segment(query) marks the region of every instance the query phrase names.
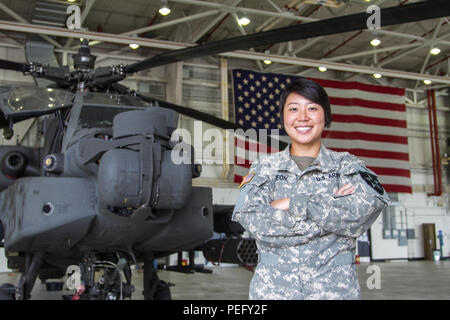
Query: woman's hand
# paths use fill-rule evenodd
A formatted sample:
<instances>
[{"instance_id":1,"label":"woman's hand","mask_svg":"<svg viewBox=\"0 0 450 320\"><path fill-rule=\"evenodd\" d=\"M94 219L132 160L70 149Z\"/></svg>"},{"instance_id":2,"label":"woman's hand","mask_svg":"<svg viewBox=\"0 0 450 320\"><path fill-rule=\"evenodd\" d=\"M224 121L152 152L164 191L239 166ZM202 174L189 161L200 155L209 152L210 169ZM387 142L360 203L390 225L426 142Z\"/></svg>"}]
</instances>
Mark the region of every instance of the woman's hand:
<instances>
[{"instance_id":1,"label":"woman's hand","mask_svg":"<svg viewBox=\"0 0 450 320\"><path fill-rule=\"evenodd\" d=\"M353 193L353 192L355 189L354 185L353 187L350 183L345 185L336 192L336 195L345 195Z\"/></svg>"},{"instance_id":2,"label":"woman's hand","mask_svg":"<svg viewBox=\"0 0 450 320\"><path fill-rule=\"evenodd\" d=\"M289 198L282 198L284 199L280 199L272 201L270 204L273 207L280 210L289 210Z\"/></svg>"}]
</instances>

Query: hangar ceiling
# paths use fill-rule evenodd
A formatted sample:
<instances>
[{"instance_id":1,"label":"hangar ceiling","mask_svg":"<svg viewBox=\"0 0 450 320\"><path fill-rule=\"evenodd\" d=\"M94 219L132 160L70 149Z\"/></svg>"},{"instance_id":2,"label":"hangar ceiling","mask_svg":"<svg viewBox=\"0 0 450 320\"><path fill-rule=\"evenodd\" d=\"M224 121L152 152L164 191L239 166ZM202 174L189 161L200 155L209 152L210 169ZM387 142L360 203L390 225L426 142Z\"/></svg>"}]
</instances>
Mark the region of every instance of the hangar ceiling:
<instances>
[{"instance_id":1,"label":"hangar ceiling","mask_svg":"<svg viewBox=\"0 0 450 320\"><path fill-rule=\"evenodd\" d=\"M48 33L43 37L61 52L75 50L79 43L72 34L52 33L44 30L45 26L52 28L64 28L66 16L65 8L71 4L80 5L82 13L82 31L105 35L104 43L97 43L92 52L103 50L104 55L118 56L129 55L144 58L163 49L176 49L282 27L356 13L364 12L370 4L385 8L423 1L405 0L228 0L221 1L179 0L168 0L171 14L164 16L158 13L161 6L161 0L78 0L74 2L54 0L0 0L0 34L3 44L23 44L25 37L24 32ZM255 61L255 69L283 73L306 74L320 63L339 63L354 67L354 72L343 74L341 79L350 80L366 67L389 69L395 72L420 74L448 79L450 67L450 18L446 17L386 27L376 33L367 30L345 33L283 43L250 49L258 57L265 55L275 61L269 65L263 64L262 59ZM418 89L428 87L417 79L408 83L408 87ZM139 50L130 49L127 44L133 36L141 46ZM250 23L244 27L236 21L244 15L250 19ZM430 85L438 89L448 87L448 83L439 81ZM381 44L375 47L369 43L375 37L381 40ZM383 84L389 84L388 78L370 80ZM9 29L2 28L2 22L15 22ZM435 55L429 52L433 48L440 48L440 53ZM318 64L312 67L304 62L313 61ZM27 28L29 23L33 24L33 31ZM113 35L118 37L112 42Z\"/></svg>"}]
</instances>

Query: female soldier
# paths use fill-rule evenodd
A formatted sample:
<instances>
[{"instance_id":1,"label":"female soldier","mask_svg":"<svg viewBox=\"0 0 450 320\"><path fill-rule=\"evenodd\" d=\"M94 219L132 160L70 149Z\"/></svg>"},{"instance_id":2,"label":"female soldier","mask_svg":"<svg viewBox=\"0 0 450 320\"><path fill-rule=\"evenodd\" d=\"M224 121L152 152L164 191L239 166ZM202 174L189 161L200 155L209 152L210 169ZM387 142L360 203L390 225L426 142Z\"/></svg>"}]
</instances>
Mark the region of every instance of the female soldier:
<instances>
[{"instance_id":1,"label":"female soldier","mask_svg":"<svg viewBox=\"0 0 450 320\"><path fill-rule=\"evenodd\" d=\"M283 151L255 161L240 186L240 193L233 215L233 220L239 222L256 240L260 258L250 285L249 299L360 299L360 291L354 262L356 238L366 231L376 219L383 208L388 205L389 198L373 172L366 168L364 162L349 153L331 151L321 144L321 135L325 127L329 127L332 118L328 96L323 88L314 81L303 78L293 82L282 94L280 100L280 118L292 143Z\"/></svg>"}]
</instances>

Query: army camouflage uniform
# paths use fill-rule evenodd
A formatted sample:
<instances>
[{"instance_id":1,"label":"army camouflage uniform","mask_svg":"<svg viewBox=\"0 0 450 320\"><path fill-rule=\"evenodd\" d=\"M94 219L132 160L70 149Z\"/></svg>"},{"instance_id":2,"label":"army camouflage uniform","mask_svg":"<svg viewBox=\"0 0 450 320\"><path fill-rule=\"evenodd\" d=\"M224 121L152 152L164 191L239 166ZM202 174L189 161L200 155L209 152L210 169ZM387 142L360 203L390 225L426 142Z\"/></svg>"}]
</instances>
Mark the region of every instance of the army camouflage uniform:
<instances>
[{"instance_id":1,"label":"army camouflage uniform","mask_svg":"<svg viewBox=\"0 0 450 320\"><path fill-rule=\"evenodd\" d=\"M260 259L250 285L249 299L360 299L360 289L354 263L356 238L366 231L376 219L383 208L389 204L389 198L373 172L366 168L363 161L346 152L334 152L321 145L319 156L302 172L290 156L290 145L283 151L255 161L250 168L249 175L243 182L232 219L240 223L256 240ZM290 198L289 210L279 210L270 205L271 201L283 198ZM351 195L335 195L339 188L349 183L356 187Z\"/></svg>"}]
</instances>

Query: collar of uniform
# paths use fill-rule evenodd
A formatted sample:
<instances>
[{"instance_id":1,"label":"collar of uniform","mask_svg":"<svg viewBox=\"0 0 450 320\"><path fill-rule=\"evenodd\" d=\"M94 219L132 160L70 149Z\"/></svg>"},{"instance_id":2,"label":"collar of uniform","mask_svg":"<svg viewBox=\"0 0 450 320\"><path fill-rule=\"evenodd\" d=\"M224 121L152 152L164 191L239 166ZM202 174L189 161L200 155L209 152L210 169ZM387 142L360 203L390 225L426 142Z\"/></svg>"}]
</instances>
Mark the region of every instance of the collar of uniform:
<instances>
[{"instance_id":1,"label":"collar of uniform","mask_svg":"<svg viewBox=\"0 0 450 320\"><path fill-rule=\"evenodd\" d=\"M314 161L303 173L316 169L320 170L322 172L327 172L335 170L336 168L333 158L331 156L331 151L322 144L321 145L318 157ZM280 152L278 170L282 171L283 170L288 171L294 173L301 174L302 172L294 161L291 156L290 151L291 144L289 144L284 150Z\"/></svg>"},{"instance_id":2,"label":"collar of uniform","mask_svg":"<svg viewBox=\"0 0 450 320\"><path fill-rule=\"evenodd\" d=\"M334 160L332 156L331 155L331 151L322 144L321 145L319 155L313 162L310 167L317 167L320 171L325 172L333 171L336 170L336 165Z\"/></svg>"}]
</instances>

